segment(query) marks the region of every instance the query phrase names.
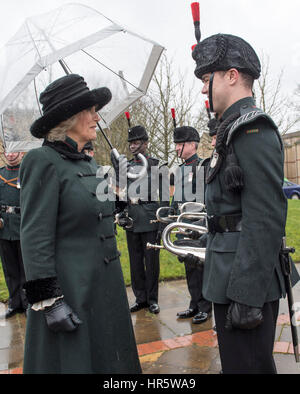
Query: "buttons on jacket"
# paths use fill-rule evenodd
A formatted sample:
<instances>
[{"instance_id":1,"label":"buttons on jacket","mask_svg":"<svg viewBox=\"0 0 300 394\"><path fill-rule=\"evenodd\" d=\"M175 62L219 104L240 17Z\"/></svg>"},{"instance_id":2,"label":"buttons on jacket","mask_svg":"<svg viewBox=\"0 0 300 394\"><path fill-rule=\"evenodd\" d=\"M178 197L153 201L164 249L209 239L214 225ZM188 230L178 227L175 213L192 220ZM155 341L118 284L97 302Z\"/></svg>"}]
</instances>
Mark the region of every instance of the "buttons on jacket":
<instances>
[{"instance_id":1,"label":"buttons on jacket","mask_svg":"<svg viewBox=\"0 0 300 394\"><path fill-rule=\"evenodd\" d=\"M108 264L112 261L120 257L121 255L122 254L118 251L117 255L116 255L112 257L107 257L107 255L104 259L104 261L107 265Z\"/></svg>"}]
</instances>

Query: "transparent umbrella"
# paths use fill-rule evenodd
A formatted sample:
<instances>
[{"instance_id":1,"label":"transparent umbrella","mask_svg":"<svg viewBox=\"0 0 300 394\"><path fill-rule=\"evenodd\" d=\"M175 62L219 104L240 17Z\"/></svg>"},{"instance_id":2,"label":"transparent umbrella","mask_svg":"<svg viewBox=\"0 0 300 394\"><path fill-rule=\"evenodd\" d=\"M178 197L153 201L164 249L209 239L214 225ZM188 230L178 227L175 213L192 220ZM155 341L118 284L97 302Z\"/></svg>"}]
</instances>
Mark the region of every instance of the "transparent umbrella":
<instances>
[{"instance_id":1,"label":"transparent umbrella","mask_svg":"<svg viewBox=\"0 0 300 394\"><path fill-rule=\"evenodd\" d=\"M111 90L113 97L111 101L101 112L100 129L105 129L126 109L145 94L164 48L155 42L131 31L108 18L96 10L81 4L67 4L47 13L31 17L26 20L17 32L0 51L0 95L1 135L6 151L27 151L43 143L31 136L29 129L34 120L41 115L38 101L39 93L52 81L70 72L83 75L90 89L105 86Z\"/></svg>"}]
</instances>

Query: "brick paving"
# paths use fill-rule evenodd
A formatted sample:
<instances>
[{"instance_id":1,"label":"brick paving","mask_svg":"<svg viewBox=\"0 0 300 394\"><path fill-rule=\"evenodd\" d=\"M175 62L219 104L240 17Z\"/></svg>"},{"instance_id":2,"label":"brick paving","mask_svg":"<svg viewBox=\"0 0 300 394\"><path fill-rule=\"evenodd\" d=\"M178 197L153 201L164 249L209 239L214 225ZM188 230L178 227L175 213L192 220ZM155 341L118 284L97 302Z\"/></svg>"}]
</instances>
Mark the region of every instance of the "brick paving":
<instances>
[{"instance_id":1,"label":"brick paving","mask_svg":"<svg viewBox=\"0 0 300 394\"><path fill-rule=\"evenodd\" d=\"M221 368L218 351L217 336L213 329L213 318L201 325L192 324L191 319L177 320L175 315L178 311L186 309L189 299L185 280L165 282L160 283L160 300L161 312L157 315L150 314L146 309L132 314L132 318L137 342L138 352L144 374L188 373L205 374L218 374ZM22 369L25 325L26 321L25 314L15 316L9 320L0 322L0 374L22 374ZM282 300L280 304L280 314L277 321L276 338L274 349L274 356L279 373L300 373L300 365L293 362L294 357L289 324L289 319L286 300ZM300 301L300 284L294 289L295 299ZM135 301L130 287L127 291L129 303Z\"/></svg>"}]
</instances>

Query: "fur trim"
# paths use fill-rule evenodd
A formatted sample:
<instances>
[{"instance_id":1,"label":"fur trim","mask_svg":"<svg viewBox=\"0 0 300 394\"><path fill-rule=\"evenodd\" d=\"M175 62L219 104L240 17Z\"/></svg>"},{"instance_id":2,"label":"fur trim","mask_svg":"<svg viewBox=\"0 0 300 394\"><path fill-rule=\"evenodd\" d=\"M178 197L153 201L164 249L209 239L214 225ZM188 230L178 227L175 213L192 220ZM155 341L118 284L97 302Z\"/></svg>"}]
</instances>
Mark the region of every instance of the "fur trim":
<instances>
[{"instance_id":1,"label":"fur trim","mask_svg":"<svg viewBox=\"0 0 300 394\"><path fill-rule=\"evenodd\" d=\"M62 291L59 285L56 277L48 277L50 278L45 278L28 281L23 286L25 290L28 301L31 304L45 300L51 298L62 296Z\"/></svg>"}]
</instances>

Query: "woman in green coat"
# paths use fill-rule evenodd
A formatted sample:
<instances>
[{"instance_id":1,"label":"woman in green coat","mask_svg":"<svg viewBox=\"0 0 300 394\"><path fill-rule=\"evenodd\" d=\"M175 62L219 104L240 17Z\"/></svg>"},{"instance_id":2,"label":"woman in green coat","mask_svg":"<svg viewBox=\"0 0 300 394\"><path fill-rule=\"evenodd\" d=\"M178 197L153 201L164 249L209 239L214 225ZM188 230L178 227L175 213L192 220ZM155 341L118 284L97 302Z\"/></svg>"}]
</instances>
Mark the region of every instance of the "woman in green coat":
<instances>
[{"instance_id":1,"label":"woman in green coat","mask_svg":"<svg viewBox=\"0 0 300 394\"><path fill-rule=\"evenodd\" d=\"M97 111L110 101L111 94L108 88L89 90L83 78L73 73L51 83L40 96L44 115L33 123L30 133L38 138L44 138L43 147L29 151L23 161L20 172L21 188L21 242L26 278L25 290L31 307L28 312L23 373L96 373L100 374L127 373L133 374L141 372L123 277L114 232L114 203L97 197L97 187L102 179L96 176L97 166L95 160L81 152L87 142L96 139L96 129L99 118Z\"/></svg>"}]
</instances>

